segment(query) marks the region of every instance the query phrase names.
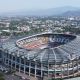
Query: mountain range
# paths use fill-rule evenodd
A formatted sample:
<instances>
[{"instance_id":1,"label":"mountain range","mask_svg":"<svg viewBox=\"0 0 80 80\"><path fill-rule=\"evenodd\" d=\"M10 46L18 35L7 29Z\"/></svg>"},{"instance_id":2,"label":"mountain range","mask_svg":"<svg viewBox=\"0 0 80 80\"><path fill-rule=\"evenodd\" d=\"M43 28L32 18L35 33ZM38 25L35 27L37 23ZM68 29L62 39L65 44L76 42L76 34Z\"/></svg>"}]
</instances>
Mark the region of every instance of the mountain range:
<instances>
[{"instance_id":1,"label":"mountain range","mask_svg":"<svg viewBox=\"0 0 80 80\"><path fill-rule=\"evenodd\" d=\"M13 12L0 13L0 16L80 16L80 8L68 6L66 6L64 7L53 8L42 10L34 10L30 11L24 10L12 11Z\"/></svg>"}]
</instances>

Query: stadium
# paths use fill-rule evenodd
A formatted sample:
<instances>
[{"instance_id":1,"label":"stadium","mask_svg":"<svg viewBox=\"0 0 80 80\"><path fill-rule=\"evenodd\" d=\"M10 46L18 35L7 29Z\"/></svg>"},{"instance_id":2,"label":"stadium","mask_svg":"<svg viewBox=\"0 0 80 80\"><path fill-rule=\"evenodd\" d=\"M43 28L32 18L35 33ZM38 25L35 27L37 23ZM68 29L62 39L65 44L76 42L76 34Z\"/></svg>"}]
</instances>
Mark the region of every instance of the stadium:
<instances>
[{"instance_id":1,"label":"stadium","mask_svg":"<svg viewBox=\"0 0 80 80\"><path fill-rule=\"evenodd\" d=\"M26 37L19 39L10 39L2 44L1 43L0 52L0 61L12 69L14 69L29 76L29 77L33 76L35 79L33 80L48 80L54 78L67 78L77 76L80 74L80 43L80 36L78 36L70 34L63 34L46 32L44 33L38 34L27 37Z\"/></svg>"}]
</instances>

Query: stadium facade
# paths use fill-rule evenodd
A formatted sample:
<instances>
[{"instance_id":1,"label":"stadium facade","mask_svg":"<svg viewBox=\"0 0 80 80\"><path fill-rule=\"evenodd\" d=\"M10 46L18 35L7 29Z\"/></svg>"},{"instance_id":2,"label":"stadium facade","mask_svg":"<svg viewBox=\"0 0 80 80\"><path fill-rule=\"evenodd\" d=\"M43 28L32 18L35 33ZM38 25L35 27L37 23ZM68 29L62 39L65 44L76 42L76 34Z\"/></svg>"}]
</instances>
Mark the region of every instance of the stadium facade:
<instances>
[{"instance_id":1,"label":"stadium facade","mask_svg":"<svg viewBox=\"0 0 80 80\"><path fill-rule=\"evenodd\" d=\"M14 69L29 76L30 78L30 76L34 76L35 78L35 80L37 80L37 78L40 78L40 80L47 80L53 78L65 78L73 76L76 76L80 74L80 36L78 36L67 34L61 34L45 33L41 33L43 34L39 34L23 38L16 40L18 39L11 39L1 44L0 51L0 62L7 66L8 66L12 69Z\"/></svg>"}]
</instances>

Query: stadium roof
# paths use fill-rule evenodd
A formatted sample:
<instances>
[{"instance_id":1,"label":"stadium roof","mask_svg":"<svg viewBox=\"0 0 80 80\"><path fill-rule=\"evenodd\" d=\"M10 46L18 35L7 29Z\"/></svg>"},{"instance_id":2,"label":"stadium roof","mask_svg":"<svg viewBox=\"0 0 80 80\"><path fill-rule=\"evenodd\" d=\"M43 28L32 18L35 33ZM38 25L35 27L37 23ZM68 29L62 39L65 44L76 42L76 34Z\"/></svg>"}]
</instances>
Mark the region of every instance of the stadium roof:
<instances>
[{"instance_id":1,"label":"stadium roof","mask_svg":"<svg viewBox=\"0 0 80 80\"><path fill-rule=\"evenodd\" d=\"M39 61L43 63L48 63L49 61L49 64L60 64L70 62L68 61L72 60L76 58L79 58L80 54L80 36L76 36L76 38L72 41L66 44L62 45L59 46L54 48L50 48L38 49L29 51L25 49L20 49L22 48L17 47L15 43L16 43L16 38L15 40L11 39L6 42L2 44L2 47L5 51L6 53L6 49L9 53L10 54L20 56L23 58L25 58L29 60Z\"/></svg>"}]
</instances>

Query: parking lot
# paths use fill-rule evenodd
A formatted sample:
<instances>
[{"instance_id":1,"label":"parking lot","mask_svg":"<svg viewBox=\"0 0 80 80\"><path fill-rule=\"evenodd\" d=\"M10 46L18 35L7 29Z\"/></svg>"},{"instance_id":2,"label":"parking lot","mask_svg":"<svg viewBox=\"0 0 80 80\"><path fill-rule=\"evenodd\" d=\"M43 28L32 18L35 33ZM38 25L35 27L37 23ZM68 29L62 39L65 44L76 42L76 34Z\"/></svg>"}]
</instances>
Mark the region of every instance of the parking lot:
<instances>
[{"instance_id":1,"label":"parking lot","mask_svg":"<svg viewBox=\"0 0 80 80\"><path fill-rule=\"evenodd\" d=\"M23 80L21 78L16 76L12 74L13 75L4 75L5 80Z\"/></svg>"},{"instance_id":2,"label":"parking lot","mask_svg":"<svg viewBox=\"0 0 80 80\"><path fill-rule=\"evenodd\" d=\"M5 74L4 72L0 71L0 73L4 75L5 76L3 76L5 80L24 80L20 78L22 77L15 76L14 74Z\"/></svg>"},{"instance_id":3,"label":"parking lot","mask_svg":"<svg viewBox=\"0 0 80 80\"><path fill-rule=\"evenodd\" d=\"M0 74L2 74L5 80L28 80L26 79L22 79L21 77L14 75L14 73L10 71L10 68L5 67L7 66L1 65L0 66Z\"/></svg>"}]
</instances>

